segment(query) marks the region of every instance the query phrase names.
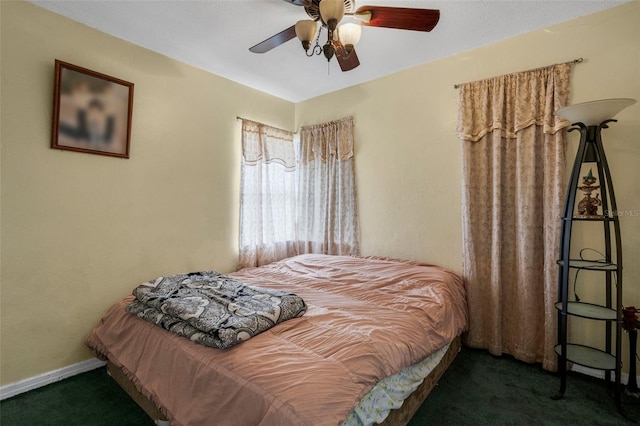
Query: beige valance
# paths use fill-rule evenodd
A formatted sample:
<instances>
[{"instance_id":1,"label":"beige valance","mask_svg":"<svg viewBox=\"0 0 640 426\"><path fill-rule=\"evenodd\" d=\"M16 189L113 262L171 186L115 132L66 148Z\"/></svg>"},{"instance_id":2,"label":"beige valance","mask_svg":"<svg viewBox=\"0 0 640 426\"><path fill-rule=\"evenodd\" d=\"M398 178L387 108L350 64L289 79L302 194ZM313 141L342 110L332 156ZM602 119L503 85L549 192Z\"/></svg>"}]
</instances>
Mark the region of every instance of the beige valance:
<instances>
[{"instance_id":1,"label":"beige valance","mask_svg":"<svg viewBox=\"0 0 640 426\"><path fill-rule=\"evenodd\" d=\"M475 142L494 130L501 130L505 138L515 138L518 131L533 125L543 126L543 131L548 134L553 134L570 125L568 121L554 115L555 111L566 106L562 99L568 99L570 70L570 63L563 63L533 70L504 75L488 79L462 84L460 88L459 118L457 132L459 139Z\"/></svg>"},{"instance_id":2,"label":"beige valance","mask_svg":"<svg viewBox=\"0 0 640 426\"><path fill-rule=\"evenodd\" d=\"M256 122L250 120L242 119L242 128L243 136L242 141L243 157L246 165L256 165L259 161L263 161L268 164L273 163L280 164L290 171L295 170L295 152L293 148L293 133L288 131L276 128Z\"/></svg>"},{"instance_id":3,"label":"beige valance","mask_svg":"<svg viewBox=\"0 0 640 426\"><path fill-rule=\"evenodd\" d=\"M340 161L346 160L353 157L353 117L349 116L342 119L317 125L305 126L300 129L300 161L304 164L316 159L325 163L330 156Z\"/></svg>"}]
</instances>

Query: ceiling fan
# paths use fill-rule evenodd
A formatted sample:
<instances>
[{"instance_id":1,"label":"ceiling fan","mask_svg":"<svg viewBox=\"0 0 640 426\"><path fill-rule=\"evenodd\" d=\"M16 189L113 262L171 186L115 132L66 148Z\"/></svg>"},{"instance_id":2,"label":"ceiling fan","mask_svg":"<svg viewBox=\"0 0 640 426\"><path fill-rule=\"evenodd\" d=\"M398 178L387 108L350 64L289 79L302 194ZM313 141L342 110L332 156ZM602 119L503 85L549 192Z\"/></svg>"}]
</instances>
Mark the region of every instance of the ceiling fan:
<instances>
[{"instance_id":1,"label":"ceiling fan","mask_svg":"<svg viewBox=\"0 0 640 426\"><path fill-rule=\"evenodd\" d=\"M355 9L355 0L283 0L297 6L303 6L307 14L312 19L300 20L294 25L271 37L253 46L249 50L254 53L264 53L296 37L300 39L307 56L323 54L329 62L335 54L342 71L354 70L360 63L354 48L360 38L361 26L367 26L429 32L435 27L439 20L440 14L439 10L366 5ZM327 40L321 48L319 41L322 29L327 29ZM350 16L358 23L350 23L338 25L345 15ZM312 48L312 42L315 37L315 44ZM320 22L320 30L317 29Z\"/></svg>"}]
</instances>

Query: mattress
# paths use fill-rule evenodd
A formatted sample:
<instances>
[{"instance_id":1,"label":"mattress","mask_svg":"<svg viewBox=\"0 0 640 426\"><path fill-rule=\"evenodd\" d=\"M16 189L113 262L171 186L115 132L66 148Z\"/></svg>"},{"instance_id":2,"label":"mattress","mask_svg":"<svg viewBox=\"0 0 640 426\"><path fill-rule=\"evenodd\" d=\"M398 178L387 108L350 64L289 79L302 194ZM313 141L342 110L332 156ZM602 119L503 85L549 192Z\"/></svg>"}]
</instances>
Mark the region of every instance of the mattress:
<instances>
[{"instance_id":1,"label":"mattress","mask_svg":"<svg viewBox=\"0 0 640 426\"><path fill-rule=\"evenodd\" d=\"M397 374L381 381L354 407L342 426L357 425L367 426L377 424L383 426L399 426L407 424L433 389L459 352L461 347L461 339L459 336L450 344L425 359L418 364L408 367ZM159 425L169 423L166 417L153 401L143 395L136 386L121 369L109 362L106 369L113 378L147 414L154 421ZM409 387L414 390L407 393Z\"/></svg>"},{"instance_id":2,"label":"mattress","mask_svg":"<svg viewBox=\"0 0 640 426\"><path fill-rule=\"evenodd\" d=\"M87 344L100 358L107 359L125 375L142 395L149 400L175 425L237 424L286 425L337 425L343 423L357 404L380 382L423 360L449 344L466 328L467 319L465 293L461 278L456 273L437 266L395 259L312 255L302 255L257 268L248 268L229 275L252 285L295 292L305 300L309 308L303 317L289 320L231 349L219 350L199 345L124 312L124 308L131 298L125 297L109 309L101 321L84 339Z\"/></svg>"}]
</instances>

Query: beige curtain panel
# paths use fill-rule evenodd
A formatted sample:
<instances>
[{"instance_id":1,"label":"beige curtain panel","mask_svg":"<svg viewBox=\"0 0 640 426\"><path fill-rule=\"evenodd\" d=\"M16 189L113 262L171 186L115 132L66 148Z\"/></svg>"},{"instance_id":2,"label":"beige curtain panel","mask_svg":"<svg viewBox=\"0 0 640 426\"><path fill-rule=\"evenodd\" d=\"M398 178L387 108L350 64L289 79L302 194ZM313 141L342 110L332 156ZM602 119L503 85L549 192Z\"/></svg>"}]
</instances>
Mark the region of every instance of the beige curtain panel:
<instances>
[{"instance_id":1,"label":"beige curtain panel","mask_svg":"<svg viewBox=\"0 0 640 426\"><path fill-rule=\"evenodd\" d=\"M559 247L560 219L565 190L565 128L570 124L553 113L568 104L570 64L559 64L547 67L464 84L460 88L458 135L463 144L463 270L469 298L470 329L464 340L471 347L488 349L494 355L509 354L525 362L542 362L545 369L556 370L557 358L553 349L557 339L557 312L554 305L558 297L558 269L556 263Z\"/></svg>"},{"instance_id":2,"label":"beige curtain panel","mask_svg":"<svg viewBox=\"0 0 640 426\"><path fill-rule=\"evenodd\" d=\"M277 163L283 166L286 170L290 171L294 170L296 161L293 146L293 133L248 120L242 119L242 143L243 159L245 164L251 166L257 165L261 162L268 164L273 163Z\"/></svg>"},{"instance_id":3,"label":"beige curtain panel","mask_svg":"<svg viewBox=\"0 0 640 426\"><path fill-rule=\"evenodd\" d=\"M295 255L295 172L296 166L294 145L292 133L248 120L242 120L242 150L239 243L239 267L258 266Z\"/></svg>"},{"instance_id":4,"label":"beige curtain panel","mask_svg":"<svg viewBox=\"0 0 640 426\"><path fill-rule=\"evenodd\" d=\"M297 233L298 249L300 253L317 253L337 255L360 255L359 219L357 201L354 155L354 125L352 116L340 120L317 125L302 127L300 131L300 148L297 175Z\"/></svg>"},{"instance_id":5,"label":"beige curtain panel","mask_svg":"<svg viewBox=\"0 0 640 426\"><path fill-rule=\"evenodd\" d=\"M239 267L258 266L303 253L316 253L338 255L358 255L360 249L358 216L353 148L354 144L353 117L348 117L332 122L304 127L300 131L299 149L294 148L293 133L248 120L242 121L242 154L240 212Z\"/></svg>"}]
</instances>

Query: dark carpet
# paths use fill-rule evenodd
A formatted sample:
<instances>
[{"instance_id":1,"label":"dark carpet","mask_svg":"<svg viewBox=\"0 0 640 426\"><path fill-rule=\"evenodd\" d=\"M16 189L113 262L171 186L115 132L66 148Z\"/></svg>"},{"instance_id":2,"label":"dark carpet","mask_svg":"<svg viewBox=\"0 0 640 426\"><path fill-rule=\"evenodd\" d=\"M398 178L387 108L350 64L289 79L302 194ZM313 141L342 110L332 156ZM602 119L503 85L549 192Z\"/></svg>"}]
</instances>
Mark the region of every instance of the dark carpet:
<instances>
[{"instance_id":1,"label":"dark carpet","mask_svg":"<svg viewBox=\"0 0 640 426\"><path fill-rule=\"evenodd\" d=\"M539 365L525 364L507 356L493 357L485 351L464 348L410 423L411 426L431 425L634 425L619 414L611 393L604 381L578 374L571 374L564 399L555 401L550 398L559 388L559 380L554 374L543 371ZM105 369L100 368L0 402L0 426L40 425L131 426L154 425L150 419L106 373ZM623 399L623 408L629 418L640 420L640 399L626 394Z\"/></svg>"},{"instance_id":2,"label":"dark carpet","mask_svg":"<svg viewBox=\"0 0 640 426\"><path fill-rule=\"evenodd\" d=\"M411 426L426 425L614 425L633 425L635 420L640 421L640 399L630 395L624 395L622 407L630 421L621 416L616 406L612 391L603 380L576 373L569 373L565 395L561 400L550 399L560 387L559 376L542 370L541 364L528 364L520 362L509 356L495 357L484 351L464 347L410 423Z\"/></svg>"}]
</instances>

